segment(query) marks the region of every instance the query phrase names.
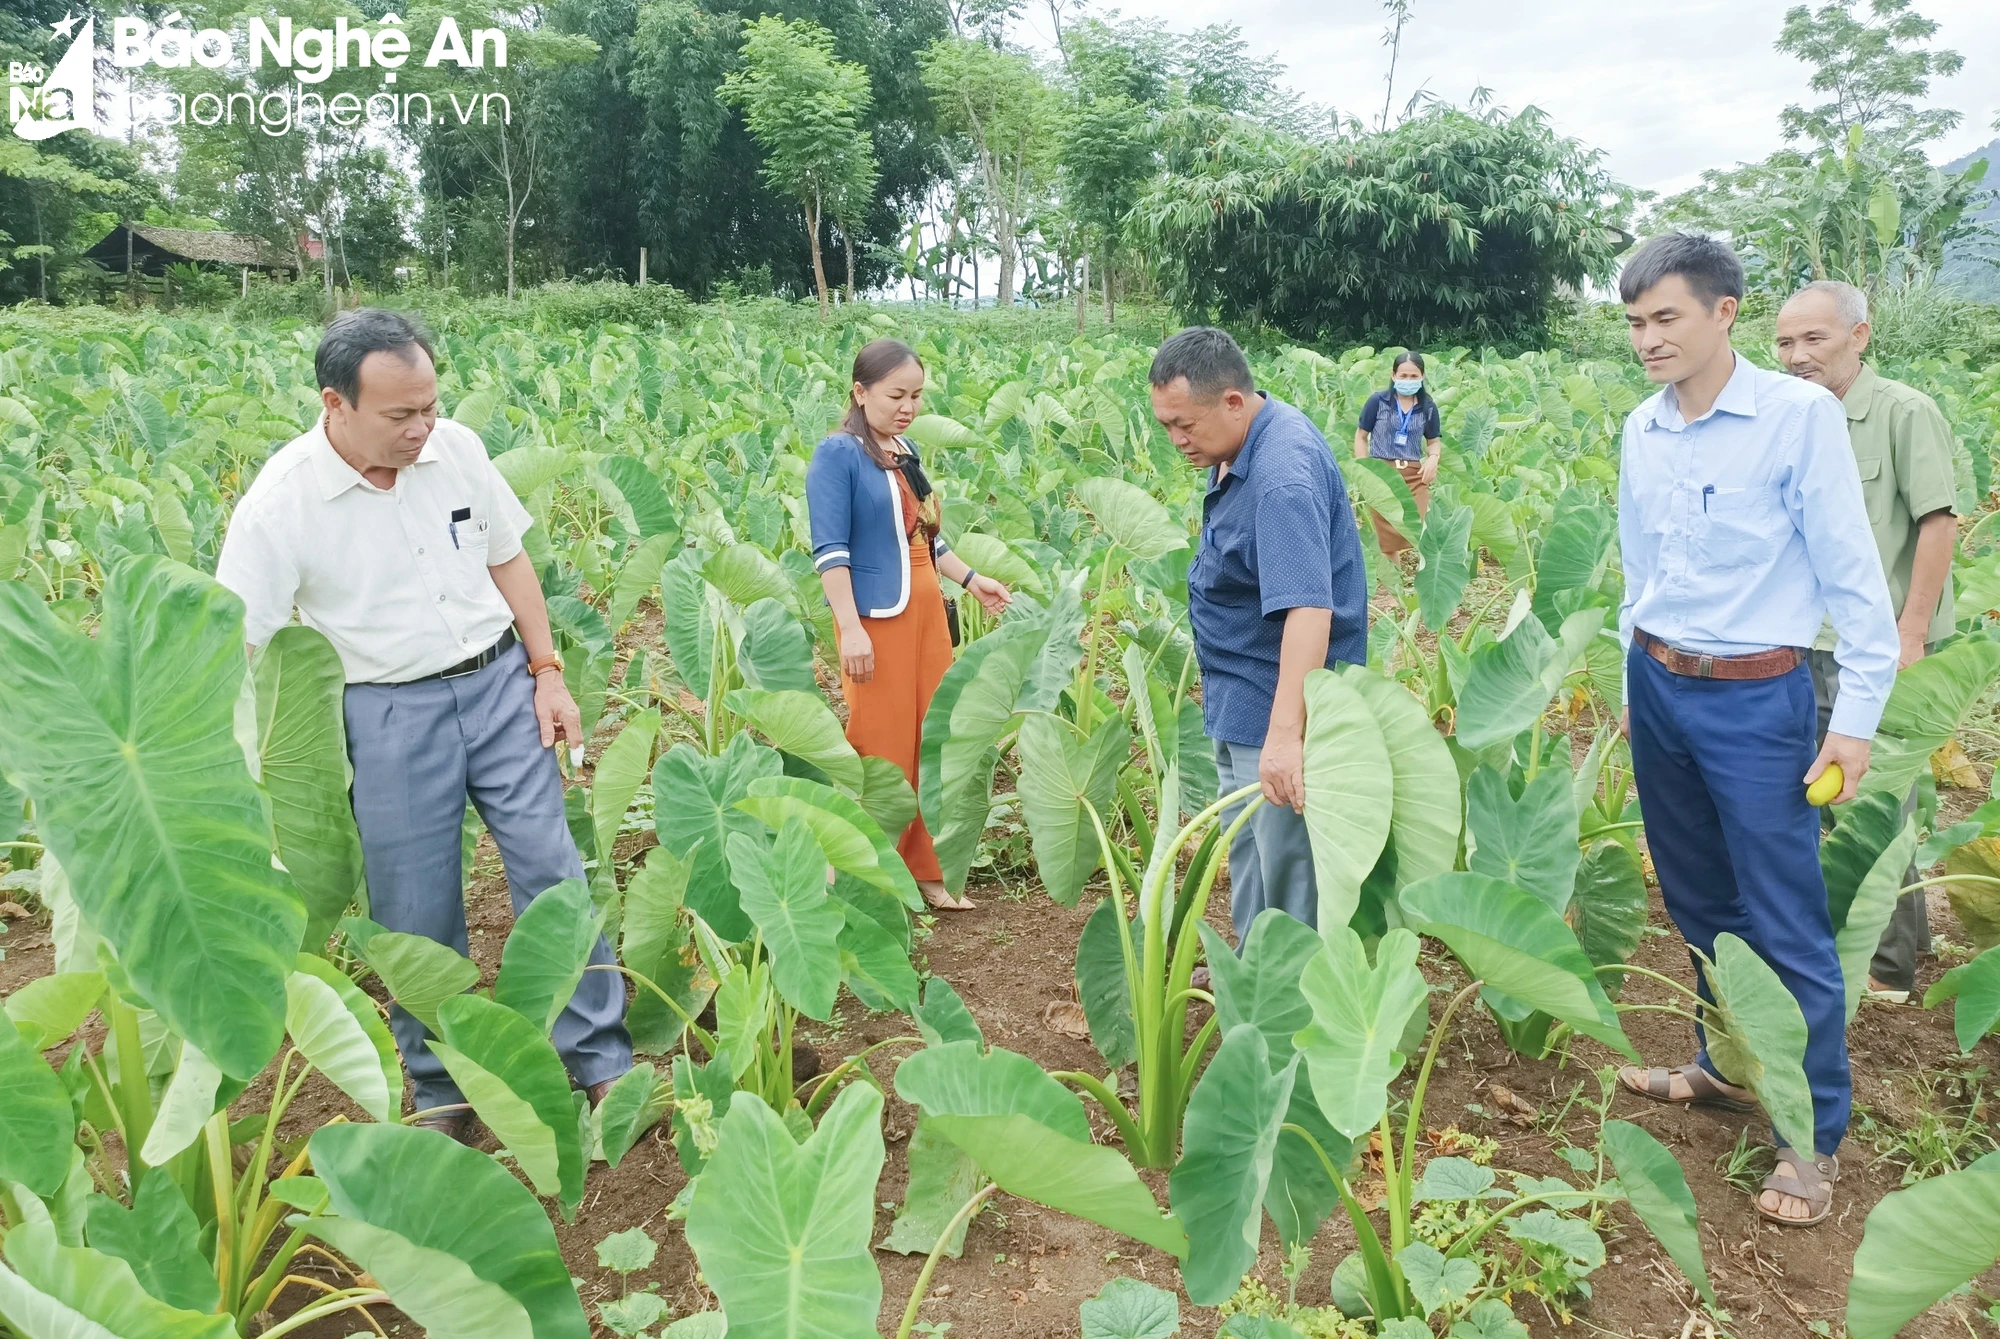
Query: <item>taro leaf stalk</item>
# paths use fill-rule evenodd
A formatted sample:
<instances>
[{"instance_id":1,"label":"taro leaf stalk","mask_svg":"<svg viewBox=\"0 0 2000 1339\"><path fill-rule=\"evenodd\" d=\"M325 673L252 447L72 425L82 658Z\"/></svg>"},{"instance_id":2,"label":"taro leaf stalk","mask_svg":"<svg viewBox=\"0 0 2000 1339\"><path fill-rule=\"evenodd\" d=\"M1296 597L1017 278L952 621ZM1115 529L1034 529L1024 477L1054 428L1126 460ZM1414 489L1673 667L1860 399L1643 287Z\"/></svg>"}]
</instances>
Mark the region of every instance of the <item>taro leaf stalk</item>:
<instances>
[{"instance_id":1,"label":"taro leaf stalk","mask_svg":"<svg viewBox=\"0 0 2000 1339\"><path fill-rule=\"evenodd\" d=\"M1252 784L1217 800L1157 848L1136 893L1137 940L1120 867L1101 817L1091 810L1107 869L1135 1043L1138 1091L1136 1112L1117 1094L1115 1073L1104 1078L1072 1070L1054 1076L1079 1088L1101 1105L1117 1127L1136 1165L1151 1168L1172 1167L1178 1152L1182 1123L1205 1053L1219 1026L1213 1016L1184 1044L1188 1006L1195 998L1212 1003L1209 993L1191 988L1190 981L1200 947L1198 935L1185 927L1201 923L1220 864L1213 857L1215 846L1201 845L1211 858L1196 861L1181 878L1184 896L1169 900L1168 889L1180 851L1234 805L1243 805L1218 842L1224 849L1263 801L1259 786Z\"/></svg>"}]
</instances>

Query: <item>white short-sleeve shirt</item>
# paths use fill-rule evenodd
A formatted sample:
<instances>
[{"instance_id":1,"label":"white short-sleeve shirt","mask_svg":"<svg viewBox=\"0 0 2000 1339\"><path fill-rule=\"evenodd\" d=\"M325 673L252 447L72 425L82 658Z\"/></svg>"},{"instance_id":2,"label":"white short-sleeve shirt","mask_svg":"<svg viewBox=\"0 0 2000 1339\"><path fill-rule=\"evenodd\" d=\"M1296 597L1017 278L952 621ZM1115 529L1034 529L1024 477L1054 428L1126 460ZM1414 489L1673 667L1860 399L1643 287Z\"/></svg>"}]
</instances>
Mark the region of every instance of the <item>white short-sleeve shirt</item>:
<instances>
[{"instance_id":1,"label":"white short-sleeve shirt","mask_svg":"<svg viewBox=\"0 0 2000 1339\"><path fill-rule=\"evenodd\" d=\"M430 675L464 660L494 643L512 622L512 613L487 570L519 554L531 517L490 461L480 437L464 426L440 417L416 462L399 471L392 489L376 488L339 456L326 437L324 416L313 429L280 449L267 461L232 513L216 576L246 604L246 640L260 646L298 610L303 622L326 635L340 654L348 683L395 683Z\"/></svg>"}]
</instances>

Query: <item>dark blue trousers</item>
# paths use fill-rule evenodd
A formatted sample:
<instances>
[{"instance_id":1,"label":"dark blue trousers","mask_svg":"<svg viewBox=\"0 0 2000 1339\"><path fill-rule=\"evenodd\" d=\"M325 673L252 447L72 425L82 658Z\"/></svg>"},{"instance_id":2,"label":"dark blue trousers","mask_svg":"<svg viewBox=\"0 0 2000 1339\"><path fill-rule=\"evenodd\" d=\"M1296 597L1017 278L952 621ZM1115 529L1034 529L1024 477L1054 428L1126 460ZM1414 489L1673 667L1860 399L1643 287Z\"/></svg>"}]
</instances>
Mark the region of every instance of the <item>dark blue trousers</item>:
<instances>
[{"instance_id":1,"label":"dark blue trousers","mask_svg":"<svg viewBox=\"0 0 2000 1339\"><path fill-rule=\"evenodd\" d=\"M1797 1000L1809 1029L1805 1068L1814 1101L1817 1154L1834 1153L1850 1122L1851 1080L1846 1044L1844 988L1818 855L1819 829L1816 811L1805 801L1802 777L1816 756L1814 690L1805 665L1778 678L1746 681L1706 680L1672 673L1635 646L1626 661L1632 753L1648 843L1667 910L1690 947L1710 956L1719 933L1737 934L1772 968ZM1714 1073L1698 1028L1699 1063ZM1710 997L1697 963L1701 995Z\"/></svg>"}]
</instances>

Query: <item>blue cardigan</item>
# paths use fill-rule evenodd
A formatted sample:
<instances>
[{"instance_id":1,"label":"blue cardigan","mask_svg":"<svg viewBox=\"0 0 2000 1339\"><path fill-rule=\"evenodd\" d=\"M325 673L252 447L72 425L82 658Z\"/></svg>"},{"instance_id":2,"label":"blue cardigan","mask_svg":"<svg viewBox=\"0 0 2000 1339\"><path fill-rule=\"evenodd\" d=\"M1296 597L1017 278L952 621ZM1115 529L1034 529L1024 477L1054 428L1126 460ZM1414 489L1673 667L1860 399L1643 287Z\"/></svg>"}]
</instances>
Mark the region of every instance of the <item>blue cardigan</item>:
<instances>
[{"instance_id":1,"label":"blue cardigan","mask_svg":"<svg viewBox=\"0 0 2000 1339\"><path fill-rule=\"evenodd\" d=\"M857 611L866 618L896 617L907 607L911 591L911 570L902 491L894 472L875 465L856 436L838 431L824 439L816 449L807 474L807 498L816 569L822 572L838 566L850 567ZM932 544L933 561L950 551L941 535ZM898 439L904 451L916 452L906 439Z\"/></svg>"}]
</instances>

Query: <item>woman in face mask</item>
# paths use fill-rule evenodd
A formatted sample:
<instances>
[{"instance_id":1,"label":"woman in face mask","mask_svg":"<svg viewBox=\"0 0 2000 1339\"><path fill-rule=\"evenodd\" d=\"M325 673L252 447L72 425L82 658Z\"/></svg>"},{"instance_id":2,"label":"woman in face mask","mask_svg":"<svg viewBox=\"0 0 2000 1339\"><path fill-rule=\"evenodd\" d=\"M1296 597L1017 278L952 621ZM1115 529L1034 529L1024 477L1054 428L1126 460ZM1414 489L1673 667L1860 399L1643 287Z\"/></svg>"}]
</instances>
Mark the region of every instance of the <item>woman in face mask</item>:
<instances>
[{"instance_id":1,"label":"woman in face mask","mask_svg":"<svg viewBox=\"0 0 2000 1339\"><path fill-rule=\"evenodd\" d=\"M1440 411L1425 386L1425 364L1421 353L1410 349L1398 355L1393 365L1391 388L1371 394L1360 414L1354 445L1354 457L1385 459L1395 466L1412 493L1420 516L1428 510L1429 485L1435 480L1442 448ZM1412 545L1378 513L1370 512L1382 553L1394 556Z\"/></svg>"}]
</instances>

